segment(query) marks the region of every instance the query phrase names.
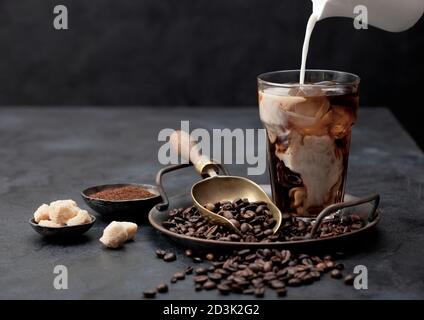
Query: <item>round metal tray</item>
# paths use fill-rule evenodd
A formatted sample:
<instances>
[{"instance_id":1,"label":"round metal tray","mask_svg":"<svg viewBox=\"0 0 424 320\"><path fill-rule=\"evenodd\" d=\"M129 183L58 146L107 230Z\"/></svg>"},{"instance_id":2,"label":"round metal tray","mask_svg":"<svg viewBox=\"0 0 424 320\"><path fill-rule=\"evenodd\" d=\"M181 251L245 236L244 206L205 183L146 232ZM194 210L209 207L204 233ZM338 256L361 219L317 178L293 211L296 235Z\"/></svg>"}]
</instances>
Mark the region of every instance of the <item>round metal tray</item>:
<instances>
[{"instance_id":1,"label":"round metal tray","mask_svg":"<svg viewBox=\"0 0 424 320\"><path fill-rule=\"evenodd\" d=\"M168 219L168 214L169 208L179 208L192 206L193 204L190 194L185 194L174 196L169 199L163 187L162 179L165 174L169 172L192 166L189 164L172 165L161 169L157 174L156 179L156 184L162 198L162 202L151 209L148 216L149 221L152 226L160 232L166 235L176 242L187 248L223 251L224 250L235 250L247 248L257 249L262 248L285 248L293 250L307 248L322 249L335 249L341 246L343 248L351 242L355 246L361 245L357 241L359 237L363 239L368 240L365 236L377 225L380 220L381 212L377 209L379 204L379 195L375 194L361 199L351 195L346 195L343 202L331 205L324 209L316 218L310 234L298 240L279 242L242 242L224 241L203 239L179 234L170 231L163 227L161 223ZM349 215L354 213L362 218L365 222L365 226L358 230L332 237L320 238L316 238L315 235L319 228L322 222L336 212L341 212L341 215ZM269 185L261 185L265 192L269 195L271 194L271 189ZM221 167L224 174L228 174L225 168Z\"/></svg>"},{"instance_id":2,"label":"round metal tray","mask_svg":"<svg viewBox=\"0 0 424 320\"><path fill-rule=\"evenodd\" d=\"M187 248L211 250L237 250L245 248L259 249L260 248L281 248L294 249L314 246L317 247L328 247L332 243L336 242L339 244L346 241L355 241L359 236L363 237L372 229L377 225L380 220L380 213L377 209L372 217L372 220L368 220L369 214L372 209L373 204L368 202L349 208L350 210L364 219L366 224L363 228L348 233L326 238L312 238L293 241L263 243L239 242L210 240L182 235L170 231L163 227L161 223L168 219L168 210L159 210L160 206L154 207L149 213L148 219L151 225L160 232L166 235L176 242ZM175 196L169 199L169 204L170 208L188 207L192 205L191 197L188 193L183 195ZM345 195L345 201L354 201L359 198L349 195Z\"/></svg>"}]
</instances>

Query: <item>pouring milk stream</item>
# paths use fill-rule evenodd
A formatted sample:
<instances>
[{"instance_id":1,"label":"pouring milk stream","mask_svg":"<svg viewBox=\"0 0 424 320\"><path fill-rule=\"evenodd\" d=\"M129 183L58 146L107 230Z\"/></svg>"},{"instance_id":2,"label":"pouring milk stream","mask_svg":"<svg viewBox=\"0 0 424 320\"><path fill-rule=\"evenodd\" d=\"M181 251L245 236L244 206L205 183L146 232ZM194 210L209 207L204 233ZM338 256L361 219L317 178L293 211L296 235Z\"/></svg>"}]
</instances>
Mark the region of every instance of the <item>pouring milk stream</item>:
<instances>
[{"instance_id":1,"label":"pouring milk stream","mask_svg":"<svg viewBox=\"0 0 424 320\"><path fill-rule=\"evenodd\" d=\"M329 17L346 17L355 18L355 8L360 5L364 6L367 10L369 24L384 30L392 32L399 32L404 31L412 27L420 18L423 14L424 10L424 0L312 0L313 4L313 11L308 21L306 29L302 52L302 56L300 78L300 84L304 84L306 63L310 38L316 22Z\"/></svg>"}]
</instances>

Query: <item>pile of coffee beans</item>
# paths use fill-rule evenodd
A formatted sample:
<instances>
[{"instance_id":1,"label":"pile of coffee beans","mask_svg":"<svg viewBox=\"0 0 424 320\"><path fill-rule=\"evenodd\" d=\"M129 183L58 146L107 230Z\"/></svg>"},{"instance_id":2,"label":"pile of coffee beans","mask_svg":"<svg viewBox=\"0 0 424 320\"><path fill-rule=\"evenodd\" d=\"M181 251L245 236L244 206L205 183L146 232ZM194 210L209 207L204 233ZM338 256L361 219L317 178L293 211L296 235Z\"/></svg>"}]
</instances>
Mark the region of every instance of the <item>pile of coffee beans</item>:
<instances>
[{"instance_id":1,"label":"pile of coffee beans","mask_svg":"<svg viewBox=\"0 0 424 320\"><path fill-rule=\"evenodd\" d=\"M204 207L209 210L228 219L236 228L240 230L243 235L246 242L255 242L255 239L262 238L272 235L272 228L275 226L276 222L267 206L267 202L249 202L248 199L238 199L232 202L228 201L219 202L214 204L210 203L205 204Z\"/></svg>"},{"instance_id":2,"label":"pile of coffee beans","mask_svg":"<svg viewBox=\"0 0 424 320\"><path fill-rule=\"evenodd\" d=\"M286 296L286 287L292 287L311 284L321 278L323 273L330 272L332 278L339 279L343 278L343 273L344 265L341 263L336 263L331 256L326 256L322 258L314 255L300 254L292 254L289 250L263 249L252 251L249 249L244 249L227 256L222 256L217 260L212 262L212 266L208 269L202 268L195 269L196 274L193 278L196 290L210 290L217 289L220 293L225 295L232 293L251 294L257 297L264 297L267 288L274 290L278 296ZM345 284L353 284L353 276L349 274L345 278Z\"/></svg>"},{"instance_id":3,"label":"pile of coffee beans","mask_svg":"<svg viewBox=\"0 0 424 320\"><path fill-rule=\"evenodd\" d=\"M297 219L287 214L283 214L282 219L282 223L278 232L274 234L272 228L277 224L265 202L249 202L248 199L238 199L233 201L225 201L205 204L205 208L228 219L240 230L242 235L233 232L222 226L208 224L207 220L201 216L197 208L193 206L187 208L171 209L169 212L169 218L161 224L172 232L188 236L212 240L246 242L262 242L295 241L301 239L310 234L312 227L312 223ZM357 215L351 215L343 218L329 220L322 223L316 237L323 238L331 237L361 229L365 224L363 220Z\"/></svg>"},{"instance_id":4,"label":"pile of coffee beans","mask_svg":"<svg viewBox=\"0 0 424 320\"><path fill-rule=\"evenodd\" d=\"M332 256L328 255L321 257L316 255L300 254L294 254L288 250L264 249L253 250L249 249L243 250L235 251L231 254L215 256L212 252L203 256L209 261L209 265L195 268L189 266L182 272L175 273L170 280L171 284L183 280L189 275L194 274L192 278L196 291L205 290L218 290L221 294L226 295L233 293L253 295L259 298L264 297L268 289L276 292L277 296L282 297L287 294L287 287L294 287L304 285L309 285L316 281L321 279L324 273L329 273L333 279L343 279L347 285L352 285L355 277L351 274L343 275L344 264L335 261ZM156 292L168 292L167 284L159 284L157 288L144 291L144 297L154 299ZM192 250L186 250L186 255L192 258Z\"/></svg>"}]
</instances>

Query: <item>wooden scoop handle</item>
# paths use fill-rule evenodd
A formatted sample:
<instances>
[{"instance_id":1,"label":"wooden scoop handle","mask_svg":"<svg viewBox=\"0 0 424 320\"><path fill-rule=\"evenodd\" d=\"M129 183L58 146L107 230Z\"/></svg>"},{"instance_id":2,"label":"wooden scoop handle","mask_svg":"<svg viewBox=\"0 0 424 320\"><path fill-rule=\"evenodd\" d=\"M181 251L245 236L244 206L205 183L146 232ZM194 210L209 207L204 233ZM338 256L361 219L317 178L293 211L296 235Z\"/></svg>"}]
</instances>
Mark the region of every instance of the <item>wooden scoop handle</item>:
<instances>
[{"instance_id":1,"label":"wooden scoop handle","mask_svg":"<svg viewBox=\"0 0 424 320\"><path fill-rule=\"evenodd\" d=\"M176 152L184 158L190 161L194 166L198 173L205 177L211 175L211 169L213 169L216 173L219 172L219 168L211 161L209 157L202 155L196 141L186 132L178 130L171 134L170 139L171 145Z\"/></svg>"}]
</instances>

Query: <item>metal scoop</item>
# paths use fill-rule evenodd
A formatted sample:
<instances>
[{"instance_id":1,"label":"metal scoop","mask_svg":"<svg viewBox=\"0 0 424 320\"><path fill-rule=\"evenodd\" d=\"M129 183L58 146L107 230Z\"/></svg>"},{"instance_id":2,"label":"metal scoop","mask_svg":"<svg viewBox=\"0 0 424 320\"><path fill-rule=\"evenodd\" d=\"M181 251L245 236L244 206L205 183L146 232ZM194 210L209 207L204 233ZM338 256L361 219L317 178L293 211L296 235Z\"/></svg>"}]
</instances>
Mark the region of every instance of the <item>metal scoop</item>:
<instances>
[{"instance_id":1,"label":"metal scoop","mask_svg":"<svg viewBox=\"0 0 424 320\"><path fill-rule=\"evenodd\" d=\"M242 198L247 198L250 202L265 201L276 223L273 229L274 234L279 229L282 219L282 215L279 209L273 203L260 186L248 179L241 177L234 176L218 175L220 171L220 167L204 155L201 154L196 141L192 139L188 133L181 131L176 131L171 135L170 140L172 147L183 157L191 161L196 170L204 179L198 183L194 184L191 190L191 194L194 204L198 209L201 215L212 223L224 226L238 234L241 234L240 230L228 219L209 210L203 206L207 203L213 203Z\"/></svg>"}]
</instances>

